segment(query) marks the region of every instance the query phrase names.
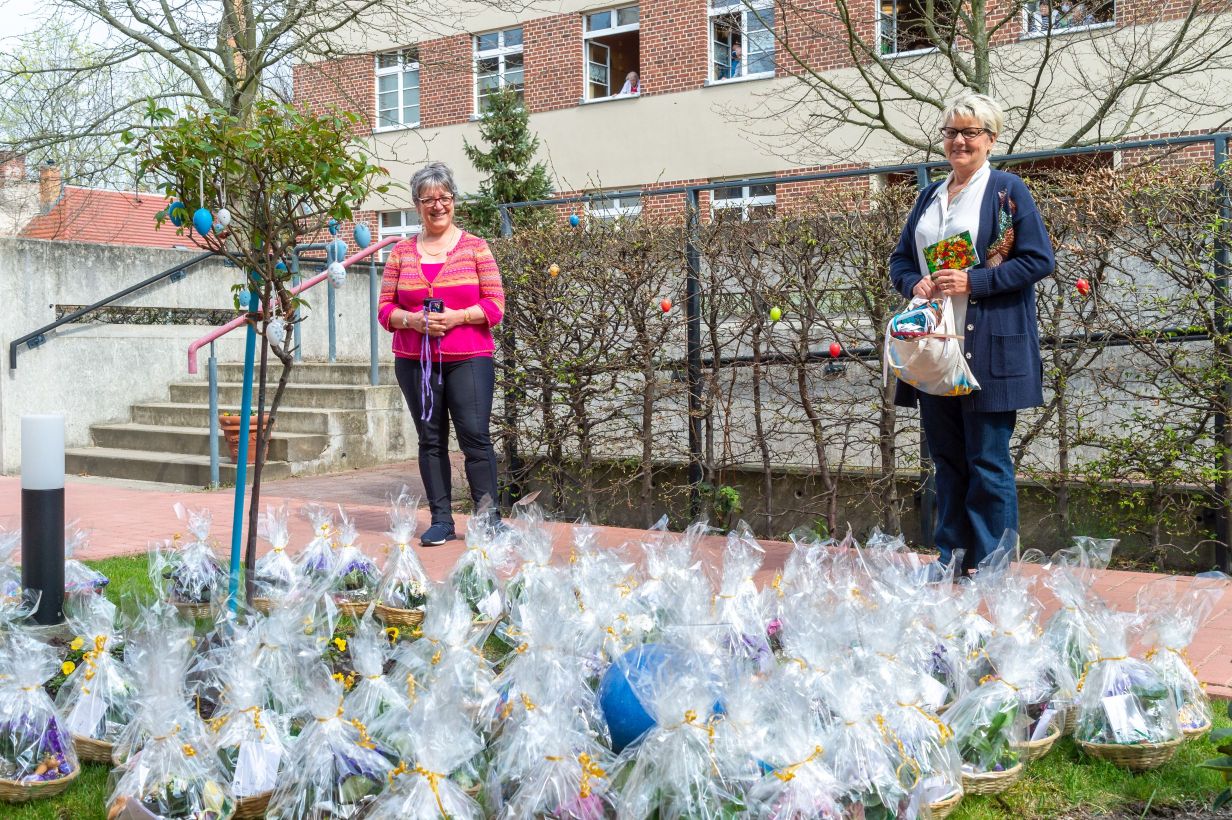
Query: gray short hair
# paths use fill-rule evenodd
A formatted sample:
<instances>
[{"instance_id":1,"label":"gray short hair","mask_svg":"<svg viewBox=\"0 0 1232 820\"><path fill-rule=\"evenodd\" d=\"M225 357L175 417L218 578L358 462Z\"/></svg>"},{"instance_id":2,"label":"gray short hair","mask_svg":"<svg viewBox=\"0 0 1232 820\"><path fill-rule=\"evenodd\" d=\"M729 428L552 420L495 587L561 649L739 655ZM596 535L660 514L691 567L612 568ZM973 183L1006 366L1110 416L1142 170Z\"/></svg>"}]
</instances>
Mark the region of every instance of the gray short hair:
<instances>
[{"instance_id":1,"label":"gray short hair","mask_svg":"<svg viewBox=\"0 0 1232 820\"><path fill-rule=\"evenodd\" d=\"M429 163L415 172L411 178L410 186L413 203L419 203L421 192L428 188L443 189L450 195L456 198L458 194L456 182L452 171L445 163L437 161Z\"/></svg>"},{"instance_id":2,"label":"gray short hair","mask_svg":"<svg viewBox=\"0 0 1232 820\"><path fill-rule=\"evenodd\" d=\"M995 135L1000 134L1004 126L1004 114L999 104L989 96L970 92L964 92L950 102L942 113L941 125L945 126L956 116L970 117L978 120L982 126L990 131Z\"/></svg>"}]
</instances>

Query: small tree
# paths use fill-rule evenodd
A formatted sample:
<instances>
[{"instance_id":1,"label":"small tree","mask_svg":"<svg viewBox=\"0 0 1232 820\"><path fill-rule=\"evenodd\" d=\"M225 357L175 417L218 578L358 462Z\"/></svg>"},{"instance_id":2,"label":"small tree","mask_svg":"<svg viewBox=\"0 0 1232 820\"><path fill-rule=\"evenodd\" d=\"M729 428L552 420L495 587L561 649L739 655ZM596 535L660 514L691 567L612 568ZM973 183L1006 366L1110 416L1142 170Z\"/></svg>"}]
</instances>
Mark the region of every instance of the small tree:
<instances>
[{"instance_id":1,"label":"small tree","mask_svg":"<svg viewBox=\"0 0 1232 820\"><path fill-rule=\"evenodd\" d=\"M551 196L552 188L545 163L535 161L540 142L529 128L529 113L514 91L505 89L488 99L479 133L488 151L464 141L464 151L476 169L487 176L481 184L477 198L459 207L459 214L469 229L479 235L493 238L500 235L499 204L538 200ZM515 225L525 226L542 221L542 212L519 208L512 214Z\"/></svg>"},{"instance_id":2,"label":"small tree","mask_svg":"<svg viewBox=\"0 0 1232 820\"><path fill-rule=\"evenodd\" d=\"M311 114L292 105L260 101L245 120L219 109L202 113L191 111L169 123L174 113L151 103L149 119L165 124L140 142L128 133L125 141L138 144L141 174L156 174L166 195L184 205L178 212L158 214L159 226L170 219L181 234L192 233L195 243L223 256L248 273L244 283L235 286L238 307L241 292L248 291L248 318L261 336L260 363L256 384L257 449L253 474L245 558L248 596L252 588L261 479L267 445L294 361L290 326L301 320L298 309L306 303L290 292L291 278L289 261L299 237L320 232L332 218L341 221L351 218L354 205L389 186L375 184L376 177L387 173L354 149L352 135L356 115L341 113ZM259 423L266 396L268 354L272 351L283 367L269 406L269 424ZM201 207L211 210L212 231L193 232L193 218ZM223 207L230 213L229 225L219 219Z\"/></svg>"}]
</instances>

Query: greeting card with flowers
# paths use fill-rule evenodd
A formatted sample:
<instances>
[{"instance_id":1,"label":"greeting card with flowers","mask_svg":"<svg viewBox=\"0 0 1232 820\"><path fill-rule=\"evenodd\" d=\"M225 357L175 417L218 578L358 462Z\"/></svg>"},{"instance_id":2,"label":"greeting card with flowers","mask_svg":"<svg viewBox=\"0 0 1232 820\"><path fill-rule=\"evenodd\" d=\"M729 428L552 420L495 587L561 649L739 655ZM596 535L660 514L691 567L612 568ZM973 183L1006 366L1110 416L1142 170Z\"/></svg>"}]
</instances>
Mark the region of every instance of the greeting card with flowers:
<instances>
[{"instance_id":1,"label":"greeting card with flowers","mask_svg":"<svg viewBox=\"0 0 1232 820\"><path fill-rule=\"evenodd\" d=\"M967 270L978 264L979 260L970 231L965 231L943 239L924 248L925 259L931 275L942 269Z\"/></svg>"}]
</instances>

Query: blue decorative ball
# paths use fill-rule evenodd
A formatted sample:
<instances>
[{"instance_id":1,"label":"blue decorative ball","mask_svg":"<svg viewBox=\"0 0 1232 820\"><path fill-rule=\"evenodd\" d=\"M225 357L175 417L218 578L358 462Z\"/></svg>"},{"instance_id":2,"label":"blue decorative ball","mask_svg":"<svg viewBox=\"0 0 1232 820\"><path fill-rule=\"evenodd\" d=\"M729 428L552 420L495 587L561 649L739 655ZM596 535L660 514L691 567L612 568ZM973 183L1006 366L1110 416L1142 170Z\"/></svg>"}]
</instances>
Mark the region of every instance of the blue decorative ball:
<instances>
[{"instance_id":1,"label":"blue decorative ball","mask_svg":"<svg viewBox=\"0 0 1232 820\"><path fill-rule=\"evenodd\" d=\"M188 219L188 213L184 203L177 201L173 201L168 207L167 211L169 220L176 227L182 227Z\"/></svg>"},{"instance_id":2,"label":"blue decorative ball","mask_svg":"<svg viewBox=\"0 0 1232 820\"><path fill-rule=\"evenodd\" d=\"M192 219L193 226L197 233L202 236L206 236L211 230L214 224L214 218L208 208L200 207L194 213Z\"/></svg>"},{"instance_id":3,"label":"blue decorative ball","mask_svg":"<svg viewBox=\"0 0 1232 820\"><path fill-rule=\"evenodd\" d=\"M662 669L683 666L684 659L680 650L662 644L646 644L631 649L608 667L601 679L598 691L598 701L609 729L613 750L618 753L638 739L657 724L637 693L647 693Z\"/></svg>"},{"instance_id":4,"label":"blue decorative ball","mask_svg":"<svg viewBox=\"0 0 1232 820\"><path fill-rule=\"evenodd\" d=\"M577 227L580 223L580 217L576 214L571 214L569 217L569 222L572 227Z\"/></svg>"},{"instance_id":5,"label":"blue decorative ball","mask_svg":"<svg viewBox=\"0 0 1232 820\"><path fill-rule=\"evenodd\" d=\"M282 271L286 271L287 269L286 263L280 260L275 264L275 270Z\"/></svg>"},{"instance_id":6,"label":"blue decorative ball","mask_svg":"<svg viewBox=\"0 0 1232 820\"><path fill-rule=\"evenodd\" d=\"M340 262L346 257L347 247L346 243L340 239L336 239L327 243L327 262Z\"/></svg>"},{"instance_id":7,"label":"blue decorative ball","mask_svg":"<svg viewBox=\"0 0 1232 820\"><path fill-rule=\"evenodd\" d=\"M336 236L338 232L338 224L336 219L331 218L329 221L328 226L329 233Z\"/></svg>"},{"instance_id":8,"label":"blue decorative ball","mask_svg":"<svg viewBox=\"0 0 1232 820\"><path fill-rule=\"evenodd\" d=\"M371 243L371 231L367 224L363 223L357 223L354 229L353 236L356 244L360 249L367 248Z\"/></svg>"}]
</instances>

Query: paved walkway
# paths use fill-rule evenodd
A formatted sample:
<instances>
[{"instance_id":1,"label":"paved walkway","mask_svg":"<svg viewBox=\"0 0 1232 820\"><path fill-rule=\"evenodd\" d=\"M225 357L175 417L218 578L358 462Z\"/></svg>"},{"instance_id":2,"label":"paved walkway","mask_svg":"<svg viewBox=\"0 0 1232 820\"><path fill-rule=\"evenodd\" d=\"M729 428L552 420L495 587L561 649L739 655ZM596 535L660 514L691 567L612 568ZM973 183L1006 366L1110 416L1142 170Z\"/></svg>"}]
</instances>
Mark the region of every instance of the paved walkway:
<instances>
[{"instance_id":1,"label":"paved walkway","mask_svg":"<svg viewBox=\"0 0 1232 820\"><path fill-rule=\"evenodd\" d=\"M232 490L205 491L132 482L70 477L66 487L66 517L93 531L88 549L76 557L90 559L141 553L153 542L183 531L172 507L177 503L196 508L208 508L213 514L213 536L220 545L229 544L234 498ZM416 491L419 479L414 461L338 474L267 482L262 489L263 502L287 504L290 510L292 545L303 545L311 536L311 525L297 512L306 503L342 504L360 530L360 543L376 553L385 541L387 499L404 484ZM1189 650L1190 659L1211 694L1232 698L1232 594L1227 592ZM1160 575L1110 570L1100 573L1094 587L1111 605L1124 610L1133 610L1138 589ZM20 480L0 475L0 525L12 529L20 527ZM434 578L444 577L464 548L460 541L419 552L425 567ZM762 541L767 553L758 581L767 584L789 555L790 543ZM613 527L599 528L599 544L613 548L638 541L644 531ZM569 553L572 529L566 524L554 524L553 556L562 561ZM725 541L720 537L707 537L702 544L703 551L718 559ZM1045 587L1036 585L1050 613L1056 605ZM420 508L421 526L429 524L426 509ZM465 530L466 516L457 516L459 532Z\"/></svg>"}]
</instances>

